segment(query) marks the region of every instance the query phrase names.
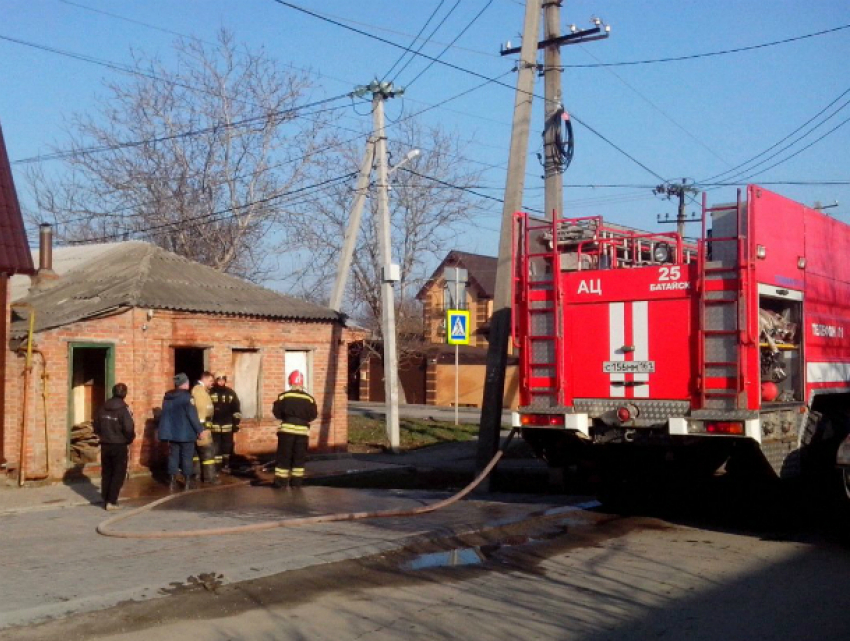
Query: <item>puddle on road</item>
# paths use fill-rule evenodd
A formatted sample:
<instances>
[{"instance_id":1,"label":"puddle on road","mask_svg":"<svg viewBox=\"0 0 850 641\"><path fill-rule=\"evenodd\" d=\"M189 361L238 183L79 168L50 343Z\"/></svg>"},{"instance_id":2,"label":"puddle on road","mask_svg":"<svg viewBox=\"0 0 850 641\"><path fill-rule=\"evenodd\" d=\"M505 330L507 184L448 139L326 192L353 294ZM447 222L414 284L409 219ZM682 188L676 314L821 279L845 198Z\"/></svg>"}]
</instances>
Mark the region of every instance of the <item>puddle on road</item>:
<instances>
[{"instance_id":1,"label":"puddle on road","mask_svg":"<svg viewBox=\"0 0 850 641\"><path fill-rule=\"evenodd\" d=\"M485 561L486 557L480 548L461 548L448 551L423 554L419 555L413 559L402 564L400 569L409 570L421 570L445 567L453 567L475 565L479 565Z\"/></svg>"},{"instance_id":2,"label":"puddle on road","mask_svg":"<svg viewBox=\"0 0 850 641\"><path fill-rule=\"evenodd\" d=\"M568 534L568 525L562 521L555 529L536 533L532 535L509 535L495 543L420 554L400 564L399 569L413 571L481 565L491 560L499 561L499 554L510 550L557 539Z\"/></svg>"}]
</instances>

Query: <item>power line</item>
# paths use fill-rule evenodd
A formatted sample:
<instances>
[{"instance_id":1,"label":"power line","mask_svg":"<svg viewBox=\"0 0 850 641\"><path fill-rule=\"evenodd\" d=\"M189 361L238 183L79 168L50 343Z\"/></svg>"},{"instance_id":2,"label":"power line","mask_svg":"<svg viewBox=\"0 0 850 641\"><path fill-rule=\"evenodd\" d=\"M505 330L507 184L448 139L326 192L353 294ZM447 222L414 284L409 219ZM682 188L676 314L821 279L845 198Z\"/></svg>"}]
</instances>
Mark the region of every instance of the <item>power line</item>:
<instances>
[{"instance_id":1,"label":"power line","mask_svg":"<svg viewBox=\"0 0 850 641\"><path fill-rule=\"evenodd\" d=\"M439 60L478 20L491 5L494 0L488 0L486 3L471 20L450 43L446 45L440 53L435 57ZM435 61L431 61L410 81L406 84L406 88L408 88L420 78L425 73L432 67Z\"/></svg>"},{"instance_id":2,"label":"power line","mask_svg":"<svg viewBox=\"0 0 850 641\"><path fill-rule=\"evenodd\" d=\"M265 168L264 173L271 170L306 159L316 154L338 148L366 137L371 134L358 132L354 129L338 126L337 128L358 134L352 138L317 149L306 154ZM387 125L387 129L406 120L414 118L428 111L439 108L444 105L486 86L490 82L485 82L474 86L444 100L439 103L430 105L426 108L400 119L393 123ZM63 222L70 224L83 221L93 216L97 217L118 216L120 212L160 203L163 199L154 199L114 209L110 212L94 212L85 217L76 218ZM471 162L490 167L497 167L479 161L469 160ZM135 213L120 217L140 216L144 213ZM429 148L420 145L424 150ZM168 198L177 198L172 196Z\"/></svg>"},{"instance_id":3,"label":"power line","mask_svg":"<svg viewBox=\"0 0 850 641\"><path fill-rule=\"evenodd\" d=\"M761 49L826 35L850 28L850 24L849 24L802 35L754 45L704 53L634 61L624 61L608 63L595 63L560 65L564 68L596 68L641 65L672 62L719 56Z\"/></svg>"},{"instance_id":4,"label":"power line","mask_svg":"<svg viewBox=\"0 0 850 641\"><path fill-rule=\"evenodd\" d=\"M817 113L786 136L756 155L730 169L711 176L698 184L714 180L733 173L737 170L751 163L774 149L809 125L827 111L841 99L850 92L850 87L849 87ZM810 134L845 107L848 103L845 103L829 117L807 132L778 151L777 154L786 149ZM736 177L754 168L752 167L735 174ZM775 154L764 160L775 157Z\"/></svg>"},{"instance_id":5,"label":"power line","mask_svg":"<svg viewBox=\"0 0 850 641\"><path fill-rule=\"evenodd\" d=\"M405 49L405 46L390 40L344 23L299 6L285 0L272 0L276 3L334 25L396 48ZM623 155L654 176L666 183L666 179L617 145L594 128L571 112L571 118L583 126ZM515 92L515 87L470 69L445 61L433 56L419 52L415 54L449 68L486 80ZM546 101L546 98L532 92L528 92L529 96Z\"/></svg>"},{"instance_id":6,"label":"power line","mask_svg":"<svg viewBox=\"0 0 850 641\"><path fill-rule=\"evenodd\" d=\"M229 213L234 213L258 205L263 204L312 189L345 180L354 176L356 172L350 173L282 193L255 200L244 204L215 211L175 221L150 226L138 229L128 230L98 237L75 241L69 241L68 244L96 243L123 238L129 233L133 234L148 233L171 227L184 225L201 221L216 222L216 218Z\"/></svg>"},{"instance_id":7,"label":"power line","mask_svg":"<svg viewBox=\"0 0 850 641\"><path fill-rule=\"evenodd\" d=\"M453 184L438 178L426 175L402 166L399 170L436 183L445 187L469 193L481 198L504 204L504 200L500 198L479 192L472 188ZM544 214L544 210L524 207L527 211Z\"/></svg>"},{"instance_id":8,"label":"power line","mask_svg":"<svg viewBox=\"0 0 850 641\"><path fill-rule=\"evenodd\" d=\"M196 92L209 94L215 97L226 97L230 100L254 107L263 108L255 103L231 96L223 96L219 93L163 77L115 62L48 46L0 34L0 40L28 47L110 69L123 73L134 75Z\"/></svg>"},{"instance_id":9,"label":"power line","mask_svg":"<svg viewBox=\"0 0 850 641\"><path fill-rule=\"evenodd\" d=\"M790 160L808 149L824 139L842 127L850 121L850 117L849 117L819 137L790 155L765 168L759 170L743 178L742 181L748 181L755 176L765 172ZM734 184L740 184L740 182L736 183L719 183L718 186L722 186Z\"/></svg>"},{"instance_id":10,"label":"power line","mask_svg":"<svg viewBox=\"0 0 850 641\"><path fill-rule=\"evenodd\" d=\"M26 164L37 163L104 152L136 147L163 142L191 137L247 125L269 119L293 114L303 109L321 105L348 97L348 93L329 98L287 109L251 117L228 123L224 122L204 128L186 131L181 133L107 145L84 147L24 158L13 161L12 164ZM319 110L302 116L312 115L343 108L347 108L347 104L329 109Z\"/></svg>"},{"instance_id":11,"label":"power line","mask_svg":"<svg viewBox=\"0 0 850 641\"><path fill-rule=\"evenodd\" d=\"M460 4L460 0L456 0L454 4L417 49L415 52L410 52L413 54L398 71L393 78L393 83L399 77L415 58L418 54L419 55L428 42L430 42L433 37L445 23L449 18L453 14Z\"/></svg>"},{"instance_id":12,"label":"power line","mask_svg":"<svg viewBox=\"0 0 850 641\"><path fill-rule=\"evenodd\" d=\"M421 28L413 38L410 45L408 47L399 57L389 70L384 74L383 79L386 79L401 62L417 43L422 34L439 11L445 2L445 0L440 0L438 4L429 16ZM424 47L424 42L427 42L427 38L423 43Z\"/></svg>"}]
</instances>

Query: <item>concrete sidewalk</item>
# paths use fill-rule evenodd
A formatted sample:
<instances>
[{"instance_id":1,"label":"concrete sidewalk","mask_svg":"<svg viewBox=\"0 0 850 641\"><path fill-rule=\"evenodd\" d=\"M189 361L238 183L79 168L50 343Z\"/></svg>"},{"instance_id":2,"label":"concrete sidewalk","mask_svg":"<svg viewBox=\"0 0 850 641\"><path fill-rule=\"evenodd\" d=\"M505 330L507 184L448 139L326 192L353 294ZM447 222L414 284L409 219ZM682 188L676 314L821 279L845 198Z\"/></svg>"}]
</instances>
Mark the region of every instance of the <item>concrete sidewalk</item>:
<instances>
[{"instance_id":1,"label":"concrete sidewalk","mask_svg":"<svg viewBox=\"0 0 850 641\"><path fill-rule=\"evenodd\" d=\"M565 498L547 496L545 500L489 497L485 500L466 500L441 511L416 517L375 519L291 528L281 528L250 534L195 538L150 540L108 538L97 535L94 527L108 516L101 508L90 505L59 508L42 501L40 510L8 512L3 517L3 545L0 550L0 616L0 628L23 625L80 612L100 610L124 601L158 598L183 590L201 573L221 574L223 583L231 583L325 563L358 558L404 547L414 542L485 530L541 516L547 509L573 510ZM298 493L241 485L212 492L190 493L120 525L121 529L146 530L204 529L290 518L301 515L412 507L445 497L443 493L338 489L326 487L307 487ZM137 499L129 502L142 505L146 501Z\"/></svg>"}]
</instances>

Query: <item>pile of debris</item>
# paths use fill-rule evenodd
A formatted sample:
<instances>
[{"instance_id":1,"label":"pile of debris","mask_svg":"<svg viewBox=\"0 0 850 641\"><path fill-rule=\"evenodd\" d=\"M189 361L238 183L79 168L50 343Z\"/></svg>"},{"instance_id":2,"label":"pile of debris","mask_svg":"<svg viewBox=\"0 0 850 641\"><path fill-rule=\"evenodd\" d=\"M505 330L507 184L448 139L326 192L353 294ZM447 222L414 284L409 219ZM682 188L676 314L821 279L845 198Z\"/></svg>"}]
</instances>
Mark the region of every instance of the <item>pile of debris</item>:
<instances>
[{"instance_id":1,"label":"pile of debris","mask_svg":"<svg viewBox=\"0 0 850 641\"><path fill-rule=\"evenodd\" d=\"M75 464L97 463L98 457L99 440L94 431L93 423L89 421L72 426L70 442L70 451L71 462Z\"/></svg>"}]
</instances>

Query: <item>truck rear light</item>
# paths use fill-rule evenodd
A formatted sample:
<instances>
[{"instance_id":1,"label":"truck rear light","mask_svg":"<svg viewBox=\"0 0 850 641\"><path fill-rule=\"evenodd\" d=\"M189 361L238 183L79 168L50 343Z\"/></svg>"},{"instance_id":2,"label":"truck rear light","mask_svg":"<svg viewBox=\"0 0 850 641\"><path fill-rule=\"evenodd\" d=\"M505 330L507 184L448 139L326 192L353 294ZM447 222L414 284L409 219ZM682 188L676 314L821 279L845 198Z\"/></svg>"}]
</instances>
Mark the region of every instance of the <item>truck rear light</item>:
<instances>
[{"instance_id":1,"label":"truck rear light","mask_svg":"<svg viewBox=\"0 0 850 641\"><path fill-rule=\"evenodd\" d=\"M561 426L565 425L565 419L564 415L558 414L523 414L520 421L522 426Z\"/></svg>"},{"instance_id":2,"label":"truck rear light","mask_svg":"<svg viewBox=\"0 0 850 641\"><path fill-rule=\"evenodd\" d=\"M744 434L744 425L739 422L728 422L719 421L715 422L705 422L705 430L707 433L740 435Z\"/></svg>"},{"instance_id":3,"label":"truck rear light","mask_svg":"<svg viewBox=\"0 0 850 641\"><path fill-rule=\"evenodd\" d=\"M620 407L616 410L616 414L617 418L621 423L625 423L634 419L639 415L639 411L637 407L631 404L627 404Z\"/></svg>"}]
</instances>

